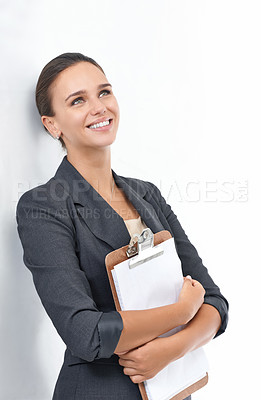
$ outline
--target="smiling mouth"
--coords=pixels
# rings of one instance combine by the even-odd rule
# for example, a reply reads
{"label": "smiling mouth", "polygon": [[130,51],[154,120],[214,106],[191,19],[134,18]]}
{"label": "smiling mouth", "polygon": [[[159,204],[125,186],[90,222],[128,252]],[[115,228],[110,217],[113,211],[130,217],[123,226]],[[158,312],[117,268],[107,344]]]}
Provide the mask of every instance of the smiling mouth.
{"label": "smiling mouth", "polygon": [[112,119],[109,119],[109,120],[101,122],[101,123],[94,124],[90,124],[90,125],[86,127],[89,129],[100,129],[105,127],[109,127],[107,126],[111,125]]}

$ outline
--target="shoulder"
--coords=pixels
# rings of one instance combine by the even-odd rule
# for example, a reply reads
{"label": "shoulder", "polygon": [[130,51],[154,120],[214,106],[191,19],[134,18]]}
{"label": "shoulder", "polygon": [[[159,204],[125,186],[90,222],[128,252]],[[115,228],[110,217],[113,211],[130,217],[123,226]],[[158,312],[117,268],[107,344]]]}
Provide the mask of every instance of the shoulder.
{"label": "shoulder", "polygon": [[51,214],[58,211],[68,207],[69,194],[65,191],[63,186],[52,177],[50,180],[43,184],[37,186],[23,193],[19,199],[16,208],[16,215],[21,216],[27,213],[28,215],[28,210],[41,210]]}

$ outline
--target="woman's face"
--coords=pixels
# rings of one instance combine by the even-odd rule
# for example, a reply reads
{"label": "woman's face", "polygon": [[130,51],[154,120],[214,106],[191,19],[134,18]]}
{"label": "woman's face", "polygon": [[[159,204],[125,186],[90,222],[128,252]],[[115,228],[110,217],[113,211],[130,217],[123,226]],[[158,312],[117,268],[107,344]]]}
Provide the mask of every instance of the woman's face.
{"label": "woman's face", "polygon": [[[90,147],[99,148],[108,146],[113,143],[116,137],[119,121],[119,109],[118,104],[108,80],[99,68],[92,64],[87,62],[80,62],[62,71],[50,87],[50,92],[52,101],[52,105],[55,115],[54,117],[49,117],[57,131],[51,130],[54,135],[60,134],[65,143],[68,152],[72,149],[83,149],[83,147]],[[102,121],[107,121],[103,127],[94,125]]]}

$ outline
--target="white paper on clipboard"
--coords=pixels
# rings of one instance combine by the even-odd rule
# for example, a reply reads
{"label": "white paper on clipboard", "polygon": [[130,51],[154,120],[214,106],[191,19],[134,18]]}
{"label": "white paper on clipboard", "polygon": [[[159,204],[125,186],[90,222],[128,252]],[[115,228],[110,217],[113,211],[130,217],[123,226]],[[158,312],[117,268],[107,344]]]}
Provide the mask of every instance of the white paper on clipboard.
{"label": "white paper on clipboard", "polygon": [[[154,247],[162,246],[164,250],[164,254],[135,267],[130,269],[128,260],[113,266],[112,275],[120,305],[122,310],[136,310],[147,309],[176,303],[183,284],[183,276],[181,266],[181,262],[177,254],[173,237]],[[149,400],[169,400],[176,394],[205,376],[208,369],[208,363],[202,347],[187,354],[183,357],[171,363],[157,374],[156,376],[144,382],[145,389]],[[174,334],[184,327],[177,327],[159,337],[166,337]]]}

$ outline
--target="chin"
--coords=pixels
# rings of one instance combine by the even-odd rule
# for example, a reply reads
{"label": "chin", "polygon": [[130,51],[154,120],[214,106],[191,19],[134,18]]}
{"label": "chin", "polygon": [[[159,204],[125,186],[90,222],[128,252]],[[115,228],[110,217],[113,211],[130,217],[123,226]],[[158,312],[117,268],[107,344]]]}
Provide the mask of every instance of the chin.
{"label": "chin", "polygon": [[92,142],[92,147],[102,148],[103,147],[107,147],[114,143],[114,142],[116,139],[116,135],[114,136],[110,135],[106,137],[102,137]]}

